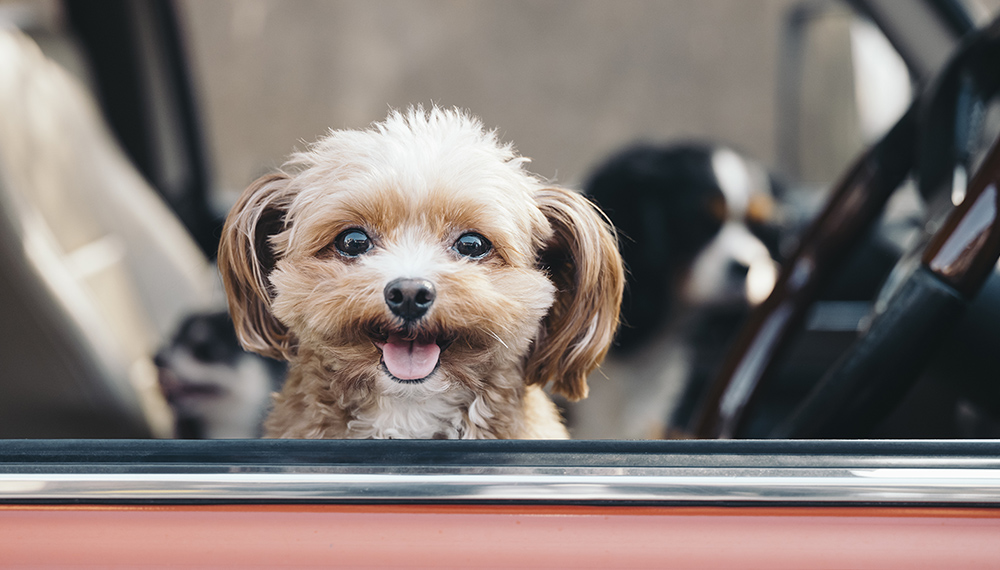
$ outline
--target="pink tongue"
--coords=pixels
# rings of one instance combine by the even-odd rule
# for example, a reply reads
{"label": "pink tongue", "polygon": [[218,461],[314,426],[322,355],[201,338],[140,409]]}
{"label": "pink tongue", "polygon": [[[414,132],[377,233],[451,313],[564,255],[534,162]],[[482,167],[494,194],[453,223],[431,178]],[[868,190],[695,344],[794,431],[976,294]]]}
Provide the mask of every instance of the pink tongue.
{"label": "pink tongue", "polygon": [[424,378],[432,373],[436,366],[440,353],[440,347],[435,343],[423,343],[416,341],[406,341],[394,335],[382,346],[383,360],[389,372],[394,376],[402,380],[412,380]]}

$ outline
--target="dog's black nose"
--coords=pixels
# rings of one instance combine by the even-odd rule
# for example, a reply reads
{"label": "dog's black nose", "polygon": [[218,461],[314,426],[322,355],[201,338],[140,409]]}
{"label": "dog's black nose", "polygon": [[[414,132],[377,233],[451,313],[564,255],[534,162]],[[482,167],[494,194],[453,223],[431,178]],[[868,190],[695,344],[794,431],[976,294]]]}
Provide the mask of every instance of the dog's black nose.
{"label": "dog's black nose", "polygon": [[384,290],[385,301],[394,314],[406,320],[416,320],[423,316],[434,302],[436,295],[435,289],[432,283],[424,279],[399,278],[389,283]]}
{"label": "dog's black nose", "polygon": [[749,265],[741,261],[731,260],[728,266],[728,271],[731,277],[738,278],[745,278],[749,272]]}

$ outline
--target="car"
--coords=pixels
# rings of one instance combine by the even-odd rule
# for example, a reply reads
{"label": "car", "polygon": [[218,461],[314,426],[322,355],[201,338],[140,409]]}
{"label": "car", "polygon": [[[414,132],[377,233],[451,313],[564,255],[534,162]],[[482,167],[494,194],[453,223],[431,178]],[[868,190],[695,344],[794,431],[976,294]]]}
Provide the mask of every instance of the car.
{"label": "car", "polygon": [[[195,97],[174,4],[167,1],[93,3],[69,0],[58,11],[74,33],[70,48],[24,23],[0,29],[0,246],[4,261],[4,395],[0,403],[0,566],[585,567],[796,568],[995,567],[1000,517],[1000,468],[993,341],[997,338],[997,192],[1000,164],[994,97],[1000,85],[1000,20],[976,24],[965,3],[943,0],[850,2],[851,13],[884,33],[906,64],[915,94],[840,179],[824,204],[789,205],[811,222],[789,225],[781,273],[769,298],[753,309],[710,382],[692,383],[689,413],[662,418],[673,439],[537,441],[170,440],[171,416],[157,385],[152,356],[180,318],[218,303],[210,261],[221,216],[213,208]],[[786,31],[788,93],[802,91],[799,43],[832,2],[792,5]],[[899,195],[907,189],[923,207],[901,212]],[[788,148],[802,148],[798,127],[783,129]]]}

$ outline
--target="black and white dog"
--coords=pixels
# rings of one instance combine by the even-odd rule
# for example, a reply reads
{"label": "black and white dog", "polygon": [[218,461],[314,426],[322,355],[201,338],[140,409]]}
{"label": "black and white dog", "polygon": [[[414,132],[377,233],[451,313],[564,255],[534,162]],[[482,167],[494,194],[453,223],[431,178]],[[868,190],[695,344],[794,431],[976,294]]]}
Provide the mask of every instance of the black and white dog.
{"label": "black and white dog", "polygon": [[158,352],[154,360],[158,368],[161,389],[175,416],[175,437],[192,439],[255,438],[261,435],[261,425],[269,407],[272,393],[279,390],[286,373],[286,364],[244,351],[238,343],[233,324],[227,311],[193,314],[184,320],[170,343]]}
{"label": "black and white dog", "polygon": [[611,157],[594,171],[583,189],[604,210],[620,233],[620,246],[628,275],[622,310],[622,325],[610,356],[602,367],[607,380],[594,378],[590,398],[580,405],[610,408],[613,413],[595,414],[595,410],[570,415],[592,423],[595,416],[606,418],[601,425],[574,425],[573,437],[610,437],[629,438],[662,437],[669,431],[682,431],[701,391],[714,374],[731,339],[750,308],[767,298],[777,278],[777,253],[780,234],[775,196],[779,187],[764,167],[728,148],[713,145],[681,144],[669,146],[637,145]]}

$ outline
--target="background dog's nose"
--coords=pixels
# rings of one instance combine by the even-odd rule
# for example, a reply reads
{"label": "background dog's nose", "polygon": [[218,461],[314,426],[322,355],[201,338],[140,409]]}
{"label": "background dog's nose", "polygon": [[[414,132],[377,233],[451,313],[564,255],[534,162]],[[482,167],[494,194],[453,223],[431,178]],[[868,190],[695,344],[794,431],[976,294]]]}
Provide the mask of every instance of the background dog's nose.
{"label": "background dog's nose", "polygon": [[385,301],[394,314],[406,320],[414,320],[423,316],[433,303],[436,295],[435,289],[432,283],[424,279],[399,278],[389,283],[384,290]]}
{"label": "background dog's nose", "polygon": [[732,277],[739,278],[744,278],[748,273],[750,268],[749,264],[742,261],[734,260],[730,260],[727,270]]}

